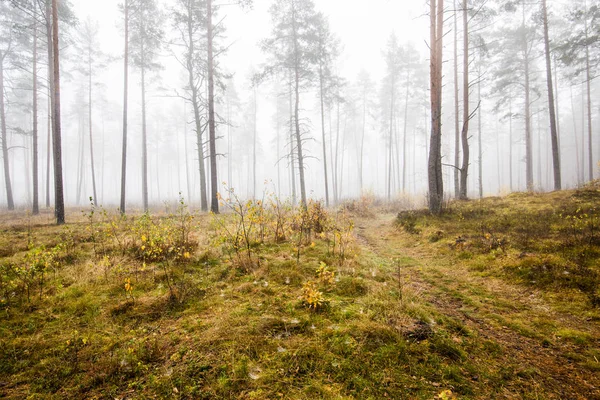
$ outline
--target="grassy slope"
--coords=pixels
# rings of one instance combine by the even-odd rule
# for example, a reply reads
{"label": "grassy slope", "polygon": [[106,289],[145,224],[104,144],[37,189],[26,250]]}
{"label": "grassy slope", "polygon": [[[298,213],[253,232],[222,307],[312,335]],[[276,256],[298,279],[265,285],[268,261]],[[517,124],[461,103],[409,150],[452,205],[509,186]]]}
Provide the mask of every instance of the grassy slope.
{"label": "grassy slope", "polygon": [[[41,299],[35,297],[31,303],[0,308],[0,395],[10,398],[205,398],[332,398],[434,398],[447,389],[460,398],[599,399],[600,314],[594,306],[598,244],[588,223],[579,230],[564,216],[599,204],[597,190],[532,196],[519,194],[506,198],[456,204],[440,219],[417,213],[409,218],[412,234],[395,227],[395,214],[356,216],[355,240],[345,261],[332,253],[330,240],[317,238],[304,248],[297,264],[292,243],[267,243],[259,248],[261,263],[245,274],[211,246],[206,237],[215,226],[207,216],[197,219],[196,237],[201,245],[189,262],[178,265],[174,275],[185,298],[180,302],[171,302],[163,270],[150,264],[145,271],[131,255],[115,256],[115,265],[107,275],[94,255],[84,219],[67,227],[68,231],[47,225],[48,215],[32,221],[35,241],[50,246],[60,242],[74,243],[54,278],[50,275]],[[322,288],[328,305],[319,311],[308,310],[299,298],[305,281],[312,280],[321,261],[337,272],[336,286]],[[0,237],[3,263],[21,259],[27,249],[28,222],[5,219]],[[132,277],[134,302],[126,300],[123,281]]]}

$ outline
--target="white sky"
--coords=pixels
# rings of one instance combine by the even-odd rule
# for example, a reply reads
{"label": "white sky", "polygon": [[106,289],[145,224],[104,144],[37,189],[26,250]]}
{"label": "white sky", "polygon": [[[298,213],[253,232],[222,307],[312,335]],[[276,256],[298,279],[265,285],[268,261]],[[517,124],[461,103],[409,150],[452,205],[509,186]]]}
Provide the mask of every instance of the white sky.
{"label": "white sky", "polygon": [[[342,76],[353,78],[361,68],[367,68],[375,78],[383,74],[382,50],[392,32],[396,33],[402,42],[413,42],[417,48],[421,48],[428,35],[427,19],[424,15],[426,4],[407,0],[315,0],[317,8],[329,17],[332,29],[341,40],[344,50],[340,63]],[[262,56],[257,44],[270,34],[270,18],[268,11],[272,0],[256,0],[252,10],[243,10],[234,6],[224,7],[221,12],[222,17],[226,15],[225,23],[228,37],[225,44],[233,43],[223,63],[237,75],[245,76],[252,66],[261,63]],[[120,29],[122,18],[117,7],[121,0],[71,0],[81,21],[88,16],[99,21],[103,38],[102,43],[106,50],[116,55],[122,54],[122,42]],[[173,2],[162,0],[163,7],[169,8]]]}

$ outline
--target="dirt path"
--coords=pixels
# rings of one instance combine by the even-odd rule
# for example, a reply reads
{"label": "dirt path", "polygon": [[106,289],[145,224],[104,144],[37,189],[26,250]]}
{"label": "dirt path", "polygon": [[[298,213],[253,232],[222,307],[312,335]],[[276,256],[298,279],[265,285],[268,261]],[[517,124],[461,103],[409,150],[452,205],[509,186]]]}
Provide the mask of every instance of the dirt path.
{"label": "dirt path", "polygon": [[[587,321],[581,318],[559,312],[536,291],[495,278],[475,273],[450,257],[437,254],[427,245],[420,243],[422,239],[397,230],[392,226],[394,215],[382,215],[357,221],[357,236],[364,250],[373,252],[377,256],[388,259],[400,257],[404,260],[411,260],[402,269],[414,291],[420,294],[423,301],[433,306],[439,313],[461,321],[480,340],[490,340],[502,346],[502,354],[491,360],[476,360],[484,363],[499,364],[492,368],[515,367],[506,369],[517,375],[507,381],[502,394],[503,398],[522,398],[526,393],[529,398],[583,399],[600,399],[600,375],[584,367],[574,360],[573,354],[580,354],[583,347],[555,335],[549,338],[545,333],[551,331],[558,332],[565,329],[575,329],[586,332],[591,339],[592,347],[599,348],[599,321]],[[524,388],[532,392],[523,393]]]}

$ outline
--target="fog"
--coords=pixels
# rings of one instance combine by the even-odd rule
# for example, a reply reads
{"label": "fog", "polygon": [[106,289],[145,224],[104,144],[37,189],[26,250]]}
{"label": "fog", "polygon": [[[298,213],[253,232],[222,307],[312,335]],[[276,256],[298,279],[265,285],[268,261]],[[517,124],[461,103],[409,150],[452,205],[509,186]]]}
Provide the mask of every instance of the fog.
{"label": "fog", "polygon": [[[325,58],[331,79],[322,111],[318,64],[303,56],[312,69],[304,75],[299,90],[299,111],[307,197],[326,199],[323,140],[325,136],[329,204],[364,196],[403,201],[405,205],[425,205],[428,186],[428,160],[431,128],[429,59],[430,24],[429,3],[385,0],[313,0],[315,12],[321,12],[340,48]],[[519,32],[524,30],[529,90],[533,190],[550,191],[554,188],[547,80],[540,2],[505,2],[473,0],[468,2],[469,40],[469,138],[470,154],[467,193],[470,199],[527,190],[526,125]],[[262,198],[265,191],[300,202],[298,150],[294,135],[292,75],[273,68],[276,49],[264,45],[268,39],[277,37],[271,11],[273,4],[288,4],[290,0],[257,0],[250,6],[214,0],[216,149],[218,192],[233,188],[242,198]],[[88,54],[82,39],[87,28],[98,25],[94,48],[97,55],[92,75],[91,130],[98,203],[109,209],[119,207],[122,163],[124,17],[118,1],[71,0],[70,4],[59,0],[64,11],[69,6],[74,17],[60,22],[63,168],[65,202],[71,206],[87,206],[93,194],[90,148],[89,77],[85,72]],[[163,30],[150,50],[156,54],[145,74],[148,190],[149,204],[156,206],[182,198],[194,207],[200,207],[201,185],[195,115],[188,93],[190,88],[181,29],[174,24],[173,14],[184,1],[156,0],[158,17],[154,27]],[[600,53],[597,9],[588,18],[588,76],[582,66],[583,48],[573,50],[574,37],[583,20],[572,16],[585,2],[549,1],[549,27],[561,163],[562,188],[575,187],[598,177],[600,153],[597,69]],[[32,34],[32,16],[24,1],[3,0],[0,21],[4,35],[17,24],[21,27],[14,55],[3,60],[8,163],[15,205],[19,208],[31,208],[33,192]],[[443,53],[442,155],[445,197],[455,197],[455,151],[456,127],[463,130],[464,84],[463,8],[446,0]],[[126,200],[129,207],[142,205],[142,107],[141,70],[131,58],[129,64],[128,134]],[[45,28],[40,28],[38,50],[39,199],[41,207],[54,200],[51,156],[49,150],[49,111]],[[204,171],[210,203],[210,173],[207,108],[202,107]],[[2,179],[0,207],[7,208],[6,181]],[[207,101],[207,80],[202,77],[200,99]],[[206,61],[206,43],[198,41],[198,53]],[[0,56],[8,54],[7,40],[0,40]],[[589,11],[599,2],[587,1]],[[39,11],[38,23],[43,24],[43,11]],[[130,39],[136,41],[133,24]]]}

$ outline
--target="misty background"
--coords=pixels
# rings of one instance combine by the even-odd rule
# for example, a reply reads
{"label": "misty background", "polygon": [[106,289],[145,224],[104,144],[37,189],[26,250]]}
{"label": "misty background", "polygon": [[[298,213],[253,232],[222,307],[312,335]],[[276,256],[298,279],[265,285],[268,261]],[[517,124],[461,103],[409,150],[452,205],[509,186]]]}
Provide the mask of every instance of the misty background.
{"label": "misty background", "polygon": [[[314,0],[315,10],[322,12],[339,44],[339,56],[332,58],[331,71],[341,82],[325,106],[324,121],[331,203],[368,194],[392,200],[403,196],[423,203],[427,189],[427,161],[431,119],[429,108],[429,11],[427,2]],[[532,149],[534,190],[552,190],[553,180],[542,34],[538,3],[472,0],[470,4],[470,108],[474,111],[470,124],[471,157],[468,189],[469,198],[526,190],[524,101],[519,84],[519,29],[528,28],[526,45],[530,55]],[[272,75],[258,80],[271,56],[260,45],[274,33],[269,0],[255,0],[252,8],[220,4],[214,22],[219,25],[217,65],[220,72],[216,91],[218,182],[246,198],[261,197],[264,190],[272,191],[284,198],[290,197],[298,178],[290,163],[290,93],[286,77]],[[61,23],[62,113],[65,198],[68,205],[86,205],[93,194],[89,152],[88,77],[80,71],[84,53],[81,33],[97,24],[95,49],[104,54],[93,75],[92,125],[98,203],[110,208],[119,204],[120,190],[123,90],[123,16],[118,1],[69,1],[74,19]],[[146,75],[149,200],[155,205],[176,200],[180,192],[187,203],[200,205],[200,180],[193,110],[183,98],[188,77],[181,63],[179,33],[171,21],[177,2],[162,0],[156,2],[164,34],[156,48],[155,66]],[[574,12],[585,5],[583,1],[549,1],[550,23],[558,114],[563,188],[574,187],[598,176],[600,152],[597,129],[600,104],[596,104],[598,80],[591,79],[593,143],[592,160],[588,156],[587,77],[572,63],[561,61],[560,47],[582,20]],[[32,201],[32,143],[31,70],[22,65],[4,69],[8,153],[16,207],[29,207]],[[462,80],[462,8],[447,0],[444,47],[443,136],[444,189],[448,197],[454,196],[455,120],[455,32],[457,39],[457,78]],[[319,85],[316,80],[302,88],[300,105],[306,156],[305,171],[309,198],[324,199],[325,191],[322,145],[322,124]],[[127,203],[141,203],[142,129],[140,70],[130,62]],[[48,189],[52,200],[52,174],[48,188],[47,90],[43,84],[39,90],[40,202],[43,206]],[[592,77],[596,77],[600,50],[597,41],[591,45]],[[590,39],[598,34],[597,14],[590,14]],[[9,24],[28,15],[1,15],[1,24]],[[462,127],[462,86],[460,82],[458,120]],[[7,207],[6,190],[0,190],[0,205]],[[586,1],[585,9],[597,9],[598,1]],[[40,61],[39,74],[44,80],[46,65]],[[27,39],[20,52],[32,52]],[[399,82],[389,83],[395,67]],[[588,174],[591,163],[595,177]],[[43,43],[38,51],[43,60]]]}

